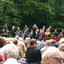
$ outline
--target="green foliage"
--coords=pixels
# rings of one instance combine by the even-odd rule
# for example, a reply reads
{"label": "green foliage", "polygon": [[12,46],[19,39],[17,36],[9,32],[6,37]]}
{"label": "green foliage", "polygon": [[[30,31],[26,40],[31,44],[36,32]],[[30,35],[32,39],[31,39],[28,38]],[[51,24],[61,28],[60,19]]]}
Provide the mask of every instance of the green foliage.
{"label": "green foliage", "polygon": [[41,27],[42,29],[43,24],[44,25],[47,27],[51,25],[52,27],[52,29],[59,28],[57,29],[61,29],[63,27],[64,13],[64,0],[0,0],[0,23],[1,21],[0,27],[3,27],[4,24],[7,23],[7,25],[11,28],[13,25],[18,26],[22,28],[23,28],[26,23],[30,28],[31,28],[34,23],[36,23],[40,29]]}

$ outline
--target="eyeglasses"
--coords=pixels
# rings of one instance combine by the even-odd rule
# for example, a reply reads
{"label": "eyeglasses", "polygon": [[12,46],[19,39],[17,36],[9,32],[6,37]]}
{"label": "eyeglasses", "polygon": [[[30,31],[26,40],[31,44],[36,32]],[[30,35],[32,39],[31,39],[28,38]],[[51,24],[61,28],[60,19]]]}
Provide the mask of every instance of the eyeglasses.
{"label": "eyeglasses", "polygon": [[49,57],[55,59],[58,61],[64,61],[64,59],[63,58],[55,57]]}

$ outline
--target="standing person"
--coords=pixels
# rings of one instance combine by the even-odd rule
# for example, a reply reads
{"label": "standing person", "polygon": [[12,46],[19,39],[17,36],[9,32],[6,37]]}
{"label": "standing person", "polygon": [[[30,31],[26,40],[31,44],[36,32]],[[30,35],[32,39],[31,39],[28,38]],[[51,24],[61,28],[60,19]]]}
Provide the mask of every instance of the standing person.
{"label": "standing person", "polygon": [[32,39],[29,44],[30,44],[30,46],[27,50],[26,53],[26,57],[27,61],[26,59],[27,63],[28,64],[40,64],[41,58],[41,54],[40,50],[36,47],[37,45],[37,43],[35,39]]}
{"label": "standing person", "polygon": [[35,23],[32,28],[33,32],[33,38],[36,38],[36,29],[38,28]]}
{"label": "standing person", "polygon": [[11,37],[15,37],[15,33],[16,31],[15,26],[12,26],[11,33]]}

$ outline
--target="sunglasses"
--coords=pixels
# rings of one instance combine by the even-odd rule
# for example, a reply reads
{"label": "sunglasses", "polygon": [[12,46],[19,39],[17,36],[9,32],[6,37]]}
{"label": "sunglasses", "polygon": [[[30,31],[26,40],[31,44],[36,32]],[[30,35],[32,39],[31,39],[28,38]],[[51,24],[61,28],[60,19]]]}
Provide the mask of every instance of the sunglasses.
{"label": "sunglasses", "polygon": [[49,57],[52,58],[58,61],[64,61],[64,59],[63,58],[53,57]]}

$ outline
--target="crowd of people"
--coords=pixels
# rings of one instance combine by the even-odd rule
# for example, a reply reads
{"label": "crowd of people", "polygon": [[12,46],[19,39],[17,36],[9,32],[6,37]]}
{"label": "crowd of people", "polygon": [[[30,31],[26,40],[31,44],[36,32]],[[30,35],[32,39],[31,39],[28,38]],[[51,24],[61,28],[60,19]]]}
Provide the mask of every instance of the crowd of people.
{"label": "crowd of people", "polygon": [[7,41],[6,38],[5,38],[1,36],[0,37],[0,64],[63,64],[64,62],[64,38],[61,38],[57,43],[57,41],[53,39],[47,40],[44,42],[42,39],[42,38],[37,39],[39,40],[35,39],[30,39],[30,37],[26,37],[25,41],[22,37],[20,37],[16,38],[11,41]]}
{"label": "crowd of people", "polygon": [[37,38],[42,37],[42,39],[45,37],[64,37],[64,29],[61,29],[61,32],[57,32],[59,31],[56,29],[52,32],[52,27],[50,25],[47,29],[45,26],[45,25],[41,28],[39,29],[37,25],[35,24],[34,23],[31,29],[29,29],[29,28],[26,24],[25,26],[21,31],[21,28],[19,27],[12,26],[12,28],[10,30],[6,24],[5,24],[2,29],[2,31],[0,31],[0,35],[2,36],[9,37],[22,36],[24,39],[28,36],[30,36],[30,38],[34,38],[39,39]]}
{"label": "crowd of people", "polygon": [[[11,31],[9,31],[7,26],[6,25],[4,26],[0,36],[0,64],[64,64],[64,38],[62,38],[58,41],[54,40],[55,39],[51,39],[44,41],[43,38],[44,37],[46,36],[47,37],[51,36],[49,37],[58,37],[59,34],[58,33],[56,29],[55,30],[51,35],[51,26],[48,26],[50,27],[46,29],[44,25],[43,28],[39,30],[37,26],[35,25],[37,24],[34,24],[31,30],[31,32],[29,32],[29,29],[26,24],[23,30],[21,30],[18,26],[18,29],[15,29],[15,26],[13,26]],[[14,39],[10,41],[11,40],[6,40],[6,37],[14,37]],[[63,28],[61,33],[62,35],[61,37],[63,37],[63,31],[64,31]],[[45,32],[47,31],[48,33]]]}

